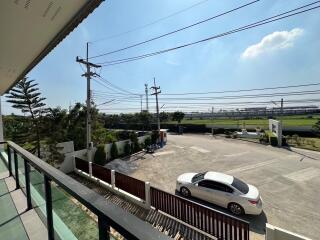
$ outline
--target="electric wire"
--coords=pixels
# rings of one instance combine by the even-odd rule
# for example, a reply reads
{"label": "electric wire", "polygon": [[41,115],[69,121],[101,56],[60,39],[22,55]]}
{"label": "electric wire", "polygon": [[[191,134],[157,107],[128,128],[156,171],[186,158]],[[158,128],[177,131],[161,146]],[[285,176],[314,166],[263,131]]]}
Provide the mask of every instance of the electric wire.
{"label": "electric wire", "polygon": [[261,0],[256,0],[243,5],[242,5],[232,9],[219,14],[209,18],[202,20],[190,25],[183,27],[167,33],[160,35],[156,37],[151,38],[147,40],[130,45],[126,47],[125,47],[105,53],[90,57],[89,59],[97,58],[119,52],[135,47],[154,41],[162,38],[179,32],[196,26],[198,25],[212,20],[223,16],[243,8],[258,2]]}
{"label": "electric wire", "polygon": [[[317,6],[296,12],[295,11],[320,2],[320,1],[316,1],[316,2],[311,3],[289,11],[261,20],[257,22],[252,23],[239,28],[234,29],[226,32],[203,39],[194,42],[186,43],[186,44],[171,48],[158,51],[133,57],[114,60],[110,61],[106,61],[98,64],[105,66],[109,66],[116,65],[128,62],[135,61],[146,58],[176,50],[194,45],[218,38],[219,38],[239,32],[243,31],[263,25],[273,22],[277,21],[313,10],[319,8],[320,6]],[[287,14],[291,12],[295,12],[291,14]]]}

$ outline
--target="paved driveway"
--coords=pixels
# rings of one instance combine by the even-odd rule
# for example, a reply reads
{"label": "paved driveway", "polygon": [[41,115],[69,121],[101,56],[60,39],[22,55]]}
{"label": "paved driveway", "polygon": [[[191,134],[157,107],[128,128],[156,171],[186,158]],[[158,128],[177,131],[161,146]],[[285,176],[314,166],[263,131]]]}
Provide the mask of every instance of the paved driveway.
{"label": "paved driveway", "polygon": [[[295,150],[291,151],[238,140],[219,138],[201,135],[168,135],[168,145],[152,155],[141,155],[133,157],[128,162],[115,161],[110,164],[121,171],[142,180],[149,181],[152,185],[173,193],[175,189],[175,181],[178,175],[185,172],[218,171],[230,174],[258,187],[264,202],[264,212],[259,216],[247,216],[243,218],[250,222],[253,238],[263,234],[266,222],[315,239],[320,235],[320,189],[320,153],[301,150]],[[225,210],[213,205],[209,206],[221,210]]]}

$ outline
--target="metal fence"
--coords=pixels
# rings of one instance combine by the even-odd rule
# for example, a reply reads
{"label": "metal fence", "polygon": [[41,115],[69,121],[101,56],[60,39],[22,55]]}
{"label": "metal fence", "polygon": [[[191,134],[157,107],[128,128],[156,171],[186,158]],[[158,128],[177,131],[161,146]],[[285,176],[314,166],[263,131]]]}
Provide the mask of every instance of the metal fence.
{"label": "metal fence", "polygon": [[[102,180],[110,184],[111,184],[111,170],[102,166],[92,163],[92,175],[97,178]],[[87,165],[88,167],[88,162]]]}
{"label": "metal fence", "polygon": [[119,172],[115,172],[115,186],[127,192],[144,200],[146,199],[145,196],[145,182],[120,173]]}
{"label": "metal fence", "polygon": [[187,223],[219,239],[230,240],[249,240],[249,223],[225,214],[214,210],[199,204],[169,193],[163,191],[153,187],[150,188],[151,198],[151,206]]}
{"label": "metal fence", "polygon": [[80,170],[89,174],[89,166],[88,162],[79,158],[75,158],[75,164],[76,168]]}
{"label": "metal fence", "polygon": [[[145,192],[145,182],[139,180],[118,172],[115,172],[115,186],[120,189],[140,198],[146,201],[147,197],[145,194],[150,194],[150,205],[154,208],[197,228],[221,240],[249,240],[249,223],[240,219],[212,209],[197,203],[150,186],[150,193]],[[111,184],[112,173],[110,169],[92,163],[92,175]],[[76,167],[80,170],[88,171],[89,163],[80,159],[76,158]]]}

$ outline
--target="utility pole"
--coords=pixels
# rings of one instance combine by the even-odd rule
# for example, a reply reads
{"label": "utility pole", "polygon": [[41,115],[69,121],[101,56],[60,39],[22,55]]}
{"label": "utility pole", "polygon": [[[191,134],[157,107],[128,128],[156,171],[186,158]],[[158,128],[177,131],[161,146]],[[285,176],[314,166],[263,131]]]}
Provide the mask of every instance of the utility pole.
{"label": "utility pole", "polygon": [[148,84],[145,84],[145,88],[146,100],[146,111],[148,112],[149,111],[148,98]]}
{"label": "utility pole", "polygon": [[140,100],[141,110],[141,114],[142,112],[142,99],[143,95],[140,95]]}
{"label": "utility pole", "polygon": [[158,94],[160,94],[161,93],[160,86],[157,87],[156,85],[155,78],[154,79],[154,86],[150,88],[154,90],[154,92],[150,95],[155,95],[156,97],[156,102],[157,118],[157,124],[158,130],[160,133],[160,122],[159,109],[158,98]]}
{"label": "utility pole", "polygon": [[212,130],[211,128],[212,132],[212,137],[214,134],[214,124],[213,126],[214,118],[214,107],[212,106],[211,112],[212,122],[211,120],[212,124],[211,122],[212,126]]}
{"label": "utility pole", "polygon": [[90,67],[96,68],[100,68],[101,66],[90,62],[88,61],[89,57],[89,42],[87,42],[86,47],[86,60],[82,59],[77,56],[76,59],[76,60],[78,63],[86,65],[86,73],[82,74],[82,76],[86,77],[87,81],[87,94],[86,105],[87,109],[86,120],[86,145],[88,150],[90,150],[91,140],[91,88],[90,83],[92,75],[93,76],[99,76],[99,75],[93,72],[92,73]]}

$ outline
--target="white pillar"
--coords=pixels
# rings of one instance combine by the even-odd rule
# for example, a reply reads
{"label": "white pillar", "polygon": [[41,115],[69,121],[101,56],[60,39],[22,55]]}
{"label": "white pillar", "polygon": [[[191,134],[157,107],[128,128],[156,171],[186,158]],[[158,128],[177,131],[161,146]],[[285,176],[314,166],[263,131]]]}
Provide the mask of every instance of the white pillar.
{"label": "white pillar", "polygon": [[115,170],[111,170],[111,182],[112,188],[115,188]]}
{"label": "white pillar", "polygon": [[152,208],[151,207],[151,203],[150,188],[150,184],[149,182],[145,182],[145,204],[148,209]]}
{"label": "white pillar", "polygon": [[91,179],[92,176],[92,162],[89,162],[89,175]]}

